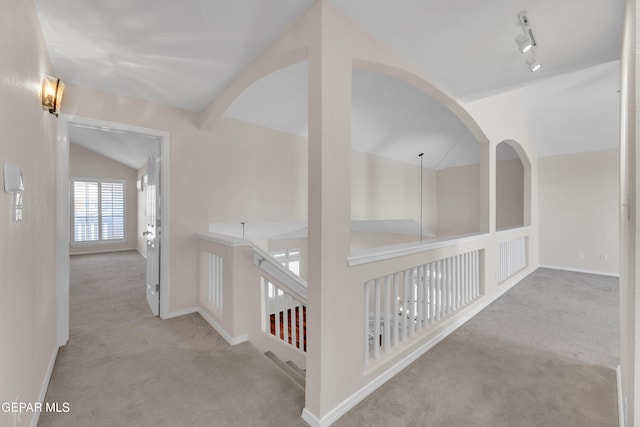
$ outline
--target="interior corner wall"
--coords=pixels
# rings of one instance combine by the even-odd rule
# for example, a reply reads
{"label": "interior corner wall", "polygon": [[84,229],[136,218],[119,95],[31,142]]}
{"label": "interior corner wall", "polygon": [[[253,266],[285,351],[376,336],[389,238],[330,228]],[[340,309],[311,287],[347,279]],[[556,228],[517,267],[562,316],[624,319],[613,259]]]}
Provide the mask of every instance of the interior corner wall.
{"label": "interior corner wall", "polygon": [[[413,165],[365,153],[352,151],[351,196],[351,212],[352,220],[411,219],[420,224],[420,171],[419,162]],[[423,227],[435,234],[438,220],[436,172],[428,168],[423,168]]]}
{"label": "interior corner wall", "polygon": [[540,264],[550,266],[612,274],[619,274],[618,200],[619,176],[619,149],[599,151],[538,158],[539,198],[539,214]]}
{"label": "interior corner wall", "polygon": [[[16,164],[22,169],[24,178],[23,207],[23,221],[15,221],[14,195],[6,193],[0,185],[0,306],[0,402],[38,402],[48,378],[57,349],[56,326],[56,139],[56,117],[42,110],[39,94],[42,78],[52,70],[42,36],[33,0],[0,0],[2,15],[0,30],[0,55],[3,59],[0,69],[0,133],[0,169],[3,162]],[[14,413],[0,411],[0,425],[13,425]],[[27,412],[22,425],[30,425],[35,414]]]}
{"label": "interior corner wall", "polygon": [[[137,219],[136,217],[137,228],[136,243],[138,252],[146,259],[147,255],[147,241],[145,237],[142,233],[146,230],[146,201],[147,193],[145,186],[142,190],[137,192]],[[147,174],[147,164],[145,163],[137,172],[137,177],[140,178]]]}
{"label": "interior corner wall", "polygon": [[[126,241],[116,243],[86,244],[75,246],[71,243],[70,250],[70,255],[128,250],[135,250],[137,246],[138,224],[137,218],[138,206],[137,187],[136,183],[137,177],[136,170],[71,142],[70,147],[70,177],[112,179],[125,180]],[[69,230],[74,230],[72,225]]]}

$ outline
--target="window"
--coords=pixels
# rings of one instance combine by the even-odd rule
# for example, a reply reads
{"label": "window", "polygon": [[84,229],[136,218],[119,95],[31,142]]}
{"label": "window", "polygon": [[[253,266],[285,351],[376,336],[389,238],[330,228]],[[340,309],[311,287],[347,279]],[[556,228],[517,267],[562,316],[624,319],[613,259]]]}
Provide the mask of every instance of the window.
{"label": "window", "polygon": [[125,181],[116,180],[72,179],[71,193],[72,191],[72,239],[73,243],[92,242],[104,242],[125,241]]}
{"label": "window", "polygon": [[279,262],[288,269],[298,276],[300,276],[301,250],[298,248],[292,248],[288,249],[277,250],[272,252],[271,251],[271,255]]}

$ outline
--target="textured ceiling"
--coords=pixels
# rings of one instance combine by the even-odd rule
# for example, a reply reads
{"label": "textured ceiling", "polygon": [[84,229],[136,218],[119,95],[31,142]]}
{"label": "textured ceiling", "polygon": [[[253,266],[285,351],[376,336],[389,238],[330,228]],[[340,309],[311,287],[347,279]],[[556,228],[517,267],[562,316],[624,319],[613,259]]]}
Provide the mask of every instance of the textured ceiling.
{"label": "textured ceiling", "polygon": [[[492,0],[486,3],[473,0],[330,0],[335,6],[362,27],[418,65],[436,83],[462,102],[519,87],[537,148],[541,155],[609,148],[617,145],[617,84],[624,0]],[[56,73],[66,82],[199,112],[214,99],[229,82],[282,34],[312,4],[312,0],[241,0],[129,1],[89,2],[78,0],[36,0],[43,32]],[[436,169],[478,161],[477,146],[458,120],[428,97],[401,82],[372,73],[355,70],[353,97],[353,148],[412,163],[419,152],[425,151],[425,163]],[[300,63],[269,76],[249,88],[228,110],[226,115],[299,135],[306,134],[306,63]],[[540,72],[530,73],[513,39],[521,32],[516,14],[526,9],[537,40],[536,57],[544,65]]]}

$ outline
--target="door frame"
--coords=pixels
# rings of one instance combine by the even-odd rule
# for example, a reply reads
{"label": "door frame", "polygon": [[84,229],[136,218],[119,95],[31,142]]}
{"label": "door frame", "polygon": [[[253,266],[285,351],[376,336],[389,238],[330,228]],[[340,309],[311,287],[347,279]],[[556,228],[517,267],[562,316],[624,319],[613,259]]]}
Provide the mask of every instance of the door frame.
{"label": "door frame", "polygon": [[161,195],[162,193],[162,230],[160,236],[160,244],[162,248],[160,259],[161,264],[160,291],[160,318],[169,318],[170,267],[170,167],[170,132],[74,115],[59,114],[57,130],[57,154],[56,187],[57,193],[56,216],[56,288],[57,310],[57,339],[59,347],[65,345],[69,338],[69,308],[70,230],[69,151],[69,125],[77,124],[79,125],[140,133],[154,136],[160,138]]}

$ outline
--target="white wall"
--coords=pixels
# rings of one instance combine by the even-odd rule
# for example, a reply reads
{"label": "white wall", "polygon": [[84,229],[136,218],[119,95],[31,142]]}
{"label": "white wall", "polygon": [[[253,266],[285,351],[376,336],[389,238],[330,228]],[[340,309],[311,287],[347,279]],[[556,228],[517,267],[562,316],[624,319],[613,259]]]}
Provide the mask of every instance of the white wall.
{"label": "white wall", "polygon": [[[137,221],[138,201],[136,183],[136,170],[75,144],[70,143],[70,177],[116,179],[125,181],[126,238],[126,242],[111,243],[71,245],[70,250],[71,255],[87,253],[94,253],[136,249],[137,243],[138,225]],[[70,228],[73,232],[72,224]]]}
{"label": "white wall", "polygon": [[[56,329],[56,286],[55,245],[56,179],[55,170],[56,148],[56,117],[42,110],[39,93],[42,79],[52,68],[46,52],[33,0],[0,0],[3,19],[0,28],[0,55],[3,59],[0,71],[0,161],[18,164],[23,170],[25,186],[24,199],[24,221],[14,222],[13,196],[5,192],[0,183],[0,365],[0,402],[13,402],[18,397],[21,402],[38,402],[54,354],[57,350]],[[13,425],[13,414],[0,411],[0,425],[7,426]],[[27,413],[22,425],[29,425],[33,414]]]}
{"label": "white wall", "polygon": [[191,160],[194,170],[204,187],[203,191],[199,196],[205,204],[209,223],[243,222],[307,221],[307,148],[306,139],[282,132],[230,118],[223,118],[216,126],[211,134],[202,134],[204,140],[199,143],[190,140],[190,149],[196,159]]}
{"label": "white wall", "polygon": [[[619,149],[546,157],[538,160],[539,169],[540,263],[544,265],[615,274],[619,272],[618,202],[619,174]],[[581,259],[577,252],[581,252],[585,255]]]}
{"label": "white wall", "polygon": [[437,236],[452,236],[476,232],[480,231],[480,211],[481,207],[480,200],[480,165],[469,165],[442,169],[437,172]]}
{"label": "white wall", "polygon": [[[351,216],[353,220],[394,219],[413,219],[416,223],[420,224],[420,164],[412,165],[384,158],[370,154],[352,151],[351,178]],[[438,218],[436,172],[428,168],[423,169],[423,227],[435,234]]]}

